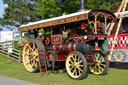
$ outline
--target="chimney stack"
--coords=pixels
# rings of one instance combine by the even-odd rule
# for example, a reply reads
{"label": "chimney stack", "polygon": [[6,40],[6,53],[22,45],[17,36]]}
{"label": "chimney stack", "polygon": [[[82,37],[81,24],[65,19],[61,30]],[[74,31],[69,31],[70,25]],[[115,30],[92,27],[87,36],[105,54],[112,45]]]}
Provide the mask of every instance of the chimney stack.
{"label": "chimney stack", "polygon": [[78,11],[87,11],[85,8],[85,4],[86,0],[80,0],[80,10]]}

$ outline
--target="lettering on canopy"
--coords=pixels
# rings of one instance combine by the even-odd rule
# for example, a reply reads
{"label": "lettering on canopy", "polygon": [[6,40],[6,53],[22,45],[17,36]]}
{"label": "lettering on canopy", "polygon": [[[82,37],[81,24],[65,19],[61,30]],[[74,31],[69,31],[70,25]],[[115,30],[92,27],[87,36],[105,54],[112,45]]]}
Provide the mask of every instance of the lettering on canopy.
{"label": "lettering on canopy", "polygon": [[17,30],[21,31],[25,31],[38,28],[52,26],[62,24],[71,22],[83,20],[88,18],[88,14],[84,14],[82,15],[76,16],[62,19],[51,21],[38,24],[31,25],[29,26],[21,27]]}

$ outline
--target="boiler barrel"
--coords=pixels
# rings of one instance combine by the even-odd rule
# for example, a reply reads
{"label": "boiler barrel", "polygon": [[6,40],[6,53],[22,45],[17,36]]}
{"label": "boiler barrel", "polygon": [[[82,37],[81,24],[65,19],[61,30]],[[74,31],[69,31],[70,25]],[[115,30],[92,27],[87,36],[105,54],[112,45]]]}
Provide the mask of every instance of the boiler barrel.
{"label": "boiler barrel", "polygon": [[67,53],[74,51],[78,51],[86,55],[93,53],[95,51],[95,47],[94,43],[76,43],[78,44],[74,43],[64,43],[66,44],[58,45],[53,45],[53,49],[55,50],[59,50],[64,51]]}
{"label": "boiler barrel", "polygon": [[86,55],[92,54],[95,50],[95,44],[91,43],[79,43],[77,44],[76,45],[76,51],[78,51]]}

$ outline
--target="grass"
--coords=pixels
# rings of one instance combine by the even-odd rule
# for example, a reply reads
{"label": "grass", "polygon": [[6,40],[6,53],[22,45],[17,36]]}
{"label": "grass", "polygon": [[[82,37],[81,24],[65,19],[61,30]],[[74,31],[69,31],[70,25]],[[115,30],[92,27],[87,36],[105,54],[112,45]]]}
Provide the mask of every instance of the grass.
{"label": "grass", "polygon": [[128,70],[122,69],[116,69],[110,68],[108,72],[109,73],[103,76],[94,75],[89,73],[87,78],[86,78],[82,80],[74,80],[68,77],[66,73],[51,73],[49,70],[49,74],[47,77],[43,71],[43,75],[44,76],[40,77],[40,73],[28,73],[25,69],[23,65],[23,64],[18,63],[8,59],[0,55],[0,75],[2,75],[18,79],[27,81],[35,83],[42,85],[128,85]]}

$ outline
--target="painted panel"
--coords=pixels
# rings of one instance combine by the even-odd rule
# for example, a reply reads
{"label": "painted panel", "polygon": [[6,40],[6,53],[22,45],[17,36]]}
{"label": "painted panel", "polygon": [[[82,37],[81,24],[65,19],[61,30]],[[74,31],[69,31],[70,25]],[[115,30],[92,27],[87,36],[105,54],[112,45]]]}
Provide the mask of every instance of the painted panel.
{"label": "painted panel", "polygon": [[114,49],[113,54],[112,52],[111,62],[128,62],[128,49]]}

